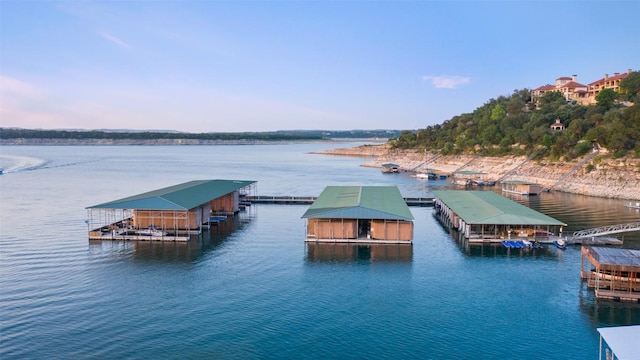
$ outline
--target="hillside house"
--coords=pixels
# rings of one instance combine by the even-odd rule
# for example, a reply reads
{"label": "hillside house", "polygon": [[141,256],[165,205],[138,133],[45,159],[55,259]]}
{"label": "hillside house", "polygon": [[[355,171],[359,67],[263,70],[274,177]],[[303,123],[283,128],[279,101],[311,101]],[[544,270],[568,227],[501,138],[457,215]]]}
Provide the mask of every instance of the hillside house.
{"label": "hillside house", "polygon": [[620,82],[628,76],[633,71],[629,68],[626,73],[614,73],[612,77],[607,74],[603,78],[586,85],[581,84],[577,82],[577,74],[570,77],[558,77],[554,85],[549,84],[541,86],[531,91],[532,102],[538,104],[539,100],[545,93],[553,91],[560,92],[568,102],[576,102],[583,105],[590,105],[596,103],[595,97],[602,89],[609,88],[617,92],[620,92]]}

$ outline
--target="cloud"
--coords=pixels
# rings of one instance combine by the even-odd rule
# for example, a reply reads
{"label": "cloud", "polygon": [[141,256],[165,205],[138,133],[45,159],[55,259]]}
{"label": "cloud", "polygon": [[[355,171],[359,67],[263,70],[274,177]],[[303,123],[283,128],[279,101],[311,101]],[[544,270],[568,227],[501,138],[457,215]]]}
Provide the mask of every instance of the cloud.
{"label": "cloud", "polygon": [[430,81],[434,87],[438,88],[442,88],[453,89],[465,84],[469,83],[471,79],[470,77],[440,75],[442,76],[424,76],[423,79],[425,81]]}
{"label": "cloud", "polygon": [[129,44],[113,35],[107,32],[100,32],[99,35],[105,39],[123,48],[130,49],[131,47]]}

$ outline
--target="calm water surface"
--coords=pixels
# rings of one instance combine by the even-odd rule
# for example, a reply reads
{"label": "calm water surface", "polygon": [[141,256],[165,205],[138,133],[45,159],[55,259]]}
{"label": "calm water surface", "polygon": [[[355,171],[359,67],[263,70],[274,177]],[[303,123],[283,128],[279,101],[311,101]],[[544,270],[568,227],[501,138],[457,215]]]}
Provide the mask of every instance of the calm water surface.
{"label": "calm water surface", "polygon": [[[431,196],[431,189],[449,186],[445,181],[426,182],[403,175],[384,175],[378,170],[359,166],[363,159],[309,154],[313,151],[356,144],[309,143],[305,144],[238,146],[0,147],[0,166],[6,170],[0,181],[0,359],[155,358],[159,359],[380,358],[453,359],[598,359],[598,326],[640,324],[640,305],[596,300],[579,279],[580,249],[507,250],[499,246],[466,246],[453,239],[433,218],[431,208],[410,208],[415,218],[414,246],[365,247],[304,245],[304,206],[259,205],[189,243],[88,242],[85,220],[88,206],[194,179],[237,179],[258,181],[258,195],[318,195],[326,185],[398,185],[404,196]],[[625,201],[553,193],[516,200],[569,224],[567,231],[640,220],[640,211],[624,208]],[[640,248],[640,233],[627,233],[624,238],[626,247]]]}

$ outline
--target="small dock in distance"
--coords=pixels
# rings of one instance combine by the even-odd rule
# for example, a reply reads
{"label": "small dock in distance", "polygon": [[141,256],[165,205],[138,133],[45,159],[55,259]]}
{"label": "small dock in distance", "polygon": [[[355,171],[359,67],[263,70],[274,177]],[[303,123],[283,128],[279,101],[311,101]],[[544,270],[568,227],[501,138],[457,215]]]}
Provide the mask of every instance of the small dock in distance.
{"label": "small dock in distance", "polygon": [[[262,195],[260,196],[248,196],[244,197],[243,202],[245,204],[266,204],[299,205],[311,205],[318,198],[311,196],[268,196]],[[423,207],[432,207],[434,204],[434,198],[418,197],[403,198],[408,206]]]}

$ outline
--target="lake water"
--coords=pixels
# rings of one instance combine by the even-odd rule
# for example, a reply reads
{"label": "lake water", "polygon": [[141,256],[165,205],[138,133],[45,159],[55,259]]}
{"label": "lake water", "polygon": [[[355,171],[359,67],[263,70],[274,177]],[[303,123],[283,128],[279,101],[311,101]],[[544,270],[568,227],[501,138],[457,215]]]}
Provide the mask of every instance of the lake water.
{"label": "lake water", "polygon": [[[434,188],[449,187],[445,181],[421,181],[404,174],[386,175],[375,169],[360,166],[364,159],[310,154],[314,151],[359,144],[307,143],[301,144],[234,146],[96,146],[61,147],[1,146],[0,167],[6,169],[0,180],[0,359],[154,358],[159,359],[403,358],[408,359],[597,359],[599,342],[597,326],[640,324],[640,304],[596,300],[580,279],[580,247],[508,251],[500,246],[466,246],[453,239],[432,216],[432,208],[411,208],[415,221],[414,246],[369,247],[304,245],[304,205],[257,205],[189,243],[88,242],[86,221],[88,206],[195,179],[228,179],[257,180],[258,195],[316,196],[328,185],[397,185],[404,196],[431,196]],[[625,201],[547,192],[540,196],[516,200],[569,224],[564,232],[640,220],[640,211],[624,207]],[[624,234],[625,247],[640,248],[640,233]]]}

